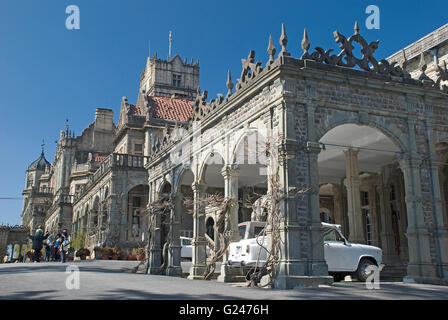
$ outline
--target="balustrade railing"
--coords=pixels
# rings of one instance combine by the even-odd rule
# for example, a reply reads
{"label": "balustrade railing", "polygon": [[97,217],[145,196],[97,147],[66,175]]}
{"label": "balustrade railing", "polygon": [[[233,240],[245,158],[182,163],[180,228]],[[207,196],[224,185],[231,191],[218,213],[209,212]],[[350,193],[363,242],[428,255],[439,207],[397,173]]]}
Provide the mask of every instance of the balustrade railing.
{"label": "balustrade railing", "polygon": [[84,193],[102,177],[104,173],[111,169],[118,168],[123,169],[144,169],[145,164],[149,161],[149,157],[144,156],[140,155],[122,154],[118,153],[112,153],[103,160],[100,164],[97,170],[89,177],[89,181],[84,185],[80,186],[74,196],[74,201],[76,201],[84,195]]}

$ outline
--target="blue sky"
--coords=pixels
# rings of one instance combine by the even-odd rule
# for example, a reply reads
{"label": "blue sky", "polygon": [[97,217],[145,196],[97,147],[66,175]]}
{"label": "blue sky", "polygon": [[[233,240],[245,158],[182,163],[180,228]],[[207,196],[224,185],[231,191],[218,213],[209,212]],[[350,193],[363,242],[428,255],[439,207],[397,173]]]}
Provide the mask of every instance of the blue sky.
{"label": "blue sky", "polygon": [[[278,41],[283,21],[289,39],[288,50],[296,57],[301,55],[300,43],[304,27],[308,30],[312,48],[318,46],[337,49],[332,33],[336,29],[347,36],[352,34],[354,22],[359,21],[362,33],[369,41],[380,40],[380,46],[375,55],[378,60],[385,58],[448,22],[448,4],[447,0],[427,1],[340,0],[336,1],[196,1],[102,0],[1,0],[0,7],[0,149],[0,197],[20,197],[25,184],[25,171],[28,165],[40,155],[41,141],[45,139],[46,160],[53,161],[56,142],[67,117],[77,135],[93,121],[95,108],[113,108],[117,120],[122,96],[127,96],[131,104],[136,102],[139,81],[151,43],[151,57],[156,50],[160,58],[168,55],[168,32],[173,31],[173,54],[200,60],[200,87],[209,91],[209,98],[226,92],[225,82],[228,68],[235,80],[241,72],[241,58],[246,58],[250,50],[256,50],[256,59],[264,64],[268,58],[266,51],[269,34],[273,35],[275,45],[280,52]],[[21,200],[0,200],[0,223],[20,224]],[[70,5],[78,5],[82,22],[80,30],[70,31],[65,28],[66,8]],[[367,6],[374,4],[380,8],[380,30],[366,30],[365,21],[368,16],[365,12]]]}

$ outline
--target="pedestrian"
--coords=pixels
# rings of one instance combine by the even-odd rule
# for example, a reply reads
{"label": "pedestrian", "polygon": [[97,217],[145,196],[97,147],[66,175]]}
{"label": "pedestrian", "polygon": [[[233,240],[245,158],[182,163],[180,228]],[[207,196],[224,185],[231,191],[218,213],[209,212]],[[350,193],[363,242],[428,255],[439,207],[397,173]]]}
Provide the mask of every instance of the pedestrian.
{"label": "pedestrian", "polygon": [[60,245],[59,249],[60,253],[60,259],[62,263],[65,263],[68,249],[68,245],[70,244],[68,237],[68,233],[66,229],[63,229],[61,237]]}
{"label": "pedestrian", "polygon": [[54,261],[59,261],[60,259],[60,251],[59,253],[60,245],[62,240],[61,239],[61,235],[59,232],[56,237],[54,248]]}
{"label": "pedestrian", "polygon": [[37,229],[34,236],[30,235],[29,236],[29,237],[32,241],[32,248],[34,251],[32,259],[33,262],[40,262],[40,256],[43,245],[43,241],[47,239],[49,235],[48,231],[44,236],[41,225],[40,227],[39,225]]}
{"label": "pedestrian", "polygon": [[48,240],[44,243],[45,255],[45,261],[50,261],[51,253],[51,248],[48,242],[49,242]]}

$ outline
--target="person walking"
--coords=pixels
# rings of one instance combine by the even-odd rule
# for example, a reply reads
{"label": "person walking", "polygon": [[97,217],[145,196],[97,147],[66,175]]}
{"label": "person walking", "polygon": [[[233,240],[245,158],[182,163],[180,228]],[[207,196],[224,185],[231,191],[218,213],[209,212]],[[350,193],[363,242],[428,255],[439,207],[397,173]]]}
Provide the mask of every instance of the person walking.
{"label": "person walking", "polygon": [[68,246],[70,243],[68,238],[68,234],[66,229],[63,229],[61,237],[60,246],[60,252],[61,262],[64,263],[65,263],[68,250]]}
{"label": "person walking", "polygon": [[47,239],[49,237],[49,233],[47,231],[45,235],[44,236],[41,225],[37,227],[34,237],[33,235],[29,235],[29,237],[32,241],[32,249],[34,250],[32,258],[33,263],[34,262],[40,262],[40,256],[43,245],[43,241]]}
{"label": "person walking", "polygon": [[62,239],[61,240],[61,235],[59,232],[56,237],[54,248],[54,261],[60,261],[60,246]]}
{"label": "person walking", "polygon": [[51,247],[49,243],[51,243],[48,239],[45,243],[44,241],[45,257],[45,261],[50,261],[51,255]]}

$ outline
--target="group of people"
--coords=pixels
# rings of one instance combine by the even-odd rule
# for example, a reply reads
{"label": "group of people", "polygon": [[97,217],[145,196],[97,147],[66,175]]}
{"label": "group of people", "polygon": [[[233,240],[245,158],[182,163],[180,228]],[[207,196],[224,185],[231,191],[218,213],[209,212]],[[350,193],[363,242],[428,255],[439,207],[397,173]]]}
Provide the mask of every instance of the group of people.
{"label": "group of people", "polygon": [[47,231],[44,235],[40,225],[36,231],[34,235],[30,235],[29,237],[32,241],[32,250],[33,248],[32,261],[35,262],[40,262],[40,258],[42,248],[45,248],[45,254],[44,261],[61,261],[63,264],[66,260],[68,249],[70,243],[67,230],[63,228],[62,233],[58,233],[54,242],[52,241],[49,233]]}

